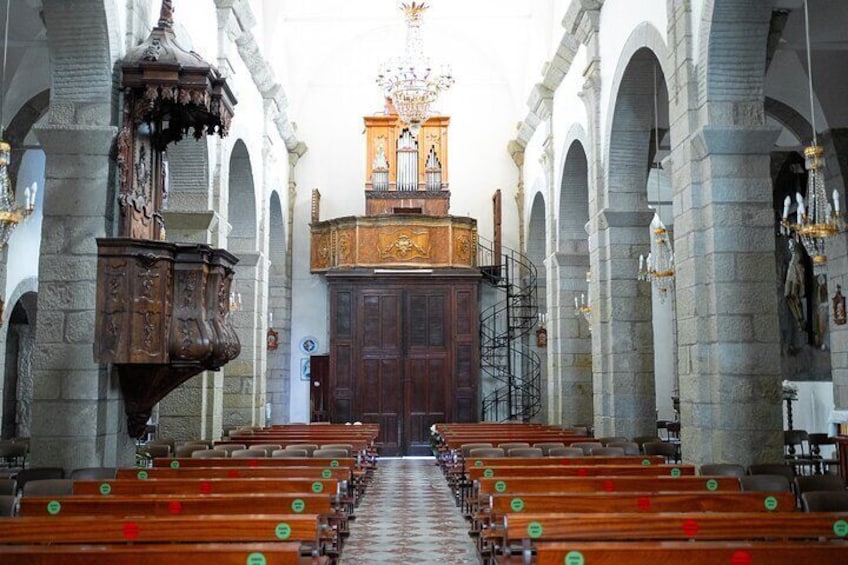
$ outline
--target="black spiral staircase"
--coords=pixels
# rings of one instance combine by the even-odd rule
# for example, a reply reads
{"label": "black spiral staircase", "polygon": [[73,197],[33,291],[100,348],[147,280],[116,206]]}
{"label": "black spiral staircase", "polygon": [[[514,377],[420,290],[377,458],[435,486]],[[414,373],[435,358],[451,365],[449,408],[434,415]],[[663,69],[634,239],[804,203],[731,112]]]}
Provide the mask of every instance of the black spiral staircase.
{"label": "black spiral staircase", "polygon": [[481,416],[482,421],[502,422],[513,421],[527,422],[541,411],[541,366],[539,356],[530,349],[530,332],[537,323],[538,313],[537,290],[537,270],[528,257],[516,251],[503,248],[496,252],[493,243],[481,238],[478,248],[478,262],[485,281],[498,291],[498,301],[481,311],[481,374],[484,383],[494,383],[494,388],[483,397]]}

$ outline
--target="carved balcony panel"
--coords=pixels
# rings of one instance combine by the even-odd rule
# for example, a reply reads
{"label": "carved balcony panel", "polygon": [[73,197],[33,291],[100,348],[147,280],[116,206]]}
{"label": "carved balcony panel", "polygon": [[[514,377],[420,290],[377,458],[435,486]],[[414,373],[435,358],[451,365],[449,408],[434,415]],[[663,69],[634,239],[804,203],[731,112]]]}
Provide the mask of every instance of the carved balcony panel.
{"label": "carved balcony panel", "polygon": [[466,217],[442,216],[428,216],[416,214],[397,214],[389,216],[344,217],[312,224],[311,269],[313,273],[325,272],[332,269],[373,268],[476,268],[477,233],[476,220]]}
{"label": "carved balcony panel", "polygon": [[125,238],[98,238],[98,282],[96,328],[94,358],[97,363],[112,363],[118,374],[124,396],[130,434],[136,437],[140,435],[154,405],[187,379],[205,370],[216,370],[239,354],[240,347],[229,317],[229,290],[237,258],[230,253],[201,244],[181,244]]}

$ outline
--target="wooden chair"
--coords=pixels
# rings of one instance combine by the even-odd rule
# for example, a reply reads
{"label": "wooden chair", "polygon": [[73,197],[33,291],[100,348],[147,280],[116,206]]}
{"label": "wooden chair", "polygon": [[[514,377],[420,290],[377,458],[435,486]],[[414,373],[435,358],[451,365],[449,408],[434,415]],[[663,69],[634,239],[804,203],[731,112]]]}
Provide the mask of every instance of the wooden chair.
{"label": "wooden chair", "polygon": [[785,464],[753,464],[748,466],[748,475],[754,475],[763,474],[784,476],[792,484],[794,484],[795,474],[793,467]]}
{"label": "wooden chair", "polygon": [[591,455],[594,449],[603,447],[601,442],[573,442],[570,447],[582,449],[584,455]]}
{"label": "wooden chair", "polygon": [[625,452],[624,448],[608,446],[592,449],[592,456],[624,456]]}
{"label": "wooden chair", "polygon": [[54,479],[64,479],[64,471],[62,468],[54,467],[36,467],[22,470],[16,474],[15,478],[17,482],[17,487],[19,490],[23,490],[27,482],[35,480]]}
{"label": "wooden chair", "polygon": [[638,436],[633,438],[633,441],[639,446],[642,450],[645,443],[654,442],[662,442],[661,438],[657,436]]}
{"label": "wooden chair", "polygon": [[616,443],[625,442],[629,441],[628,438],[621,436],[615,436],[611,437],[606,437],[598,438],[603,447],[607,447],[611,443]]}
{"label": "wooden chair", "polygon": [[541,442],[539,443],[534,443],[533,446],[534,447],[542,449],[544,455],[547,456],[549,453],[550,449],[560,447],[564,447],[564,443],[560,442]]}
{"label": "wooden chair", "polygon": [[17,497],[13,495],[4,494],[0,494],[0,517],[10,517],[15,516],[16,512],[17,502]]}
{"label": "wooden chair", "polygon": [[640,455],[641,453],[639,445],[635,442],[629,441],[623,442],[612,442],[605,447],[619,447],[623,449],[625,455],[629,456],[633,456]]}
{"label": "wooden chair", "polygon": [[193,457],[193,452],[205,451],[209,449],[201,445],[184,445],[176,448],[174,455],[177,458],[182,458]]}
{"label": "wooden chair", "polygon": [[112,479],[116,478],[117,472],[117,468],[111,467],[92,467],[88,468],[82,468],[76,469],[71,473],[70,478],[72,480],[91,480]]}
{"label": "wooden chair", "polygon": [[308,452],[308,456],[312,456],[313,452],[320,447],[316,444],[299,443],[297,444],[290,444],[285,446],[284,449],[306,450]]}
{"label": "wooden chair", "polygon": [[173,452],[171,447],[166,444],[159,444],[147,443],[139,449],[141,455],[150,460],[156,458],[169,457]]}
{"label": "wooden chair", "polygon": [[536,457],[540,458],[544,456],[543,450],[541,448],[529,447],[517,447],[513,448],[510,448],[507,452],[508,457]]}
{"label": "wooden chair", "polygon": [[554,457],[584,457],[585,455],[583,449],[575,447],[557,447],[549,450],[549,456]]}
{"label": "wooden chair", "polygon": [[243,459],[260,458],[264,458],[268,456],[268,455],[265,449],[251,448],[246,449],[238,450],[230,452],[230,457],[234,459]]}
{"label": "wooden chair", "polygon": [[17,481],[13,478],[8,478],[4,479],[0,479],[0,495],[8,495],[15,496],[17,493]]}
{"label": "wooden chair", "polygon": [[349,456],[347,449],[316,449],[312,454],[312,458],[341,458]]}
{"label": "wooden chair", "polygon": [[746,491],[769,492],[792,492],[791,483],[782,475],[777,475],[760,474],[756,475],[747,475],[740,478],[741,490]]}
{"label": "wooden chair", "polygon": [[243,444],[217,444],[214,449],[224,451],[226,457],[230,457],[233,451],[247,449],[247,445]]}
{"label": "wooden chair", "polygon": [[73,494],[73,480],[69,479],[36,479],[27,481],[22,488],[23,496],[68,496]]}
{"label": "wooden chair", "polygon": [[660,441],[658,442],[647,442],[642,445],[642,448],[645,455],[660,455],[666,458],[667,462],[679,462],[678,446],[672,443]]}
{"label": "wooden chair", "polygon": [[845,492],[845,482],[842,477],[834,475],[813,475],[809,476],[799,476],[795,477],[796,491],[799,495],[809,492],[817,491],[838,492]]}
{"label": "wooden chair", "polygon": [[18,444],[10,442],[6,442],[0,445],[0,460],[5,460],[7,467],[10,468],[17,466],[23,467],[25,465],[26,457],[28,450],[27,446],[23,444]]}
{"label": "wooden chair", "polygon": [[808,434],[806,430],[798,429],[794,430],[784,430],[784,457],[787,464],[792,465],[795,469],[796,475],[807,474],[812,474],[813,470],[813,461],[810,454]]}
{"label": "wooden chair", "polygon": [[200,449],[192,452],[190,456],[193,458],[225,458],[229,456],[228,453],[222,450],[214,449]]}
{"label": "wooden chair", "polygon": [[813,492],[806,492],[801,494],[802,509],[806,512],[848,512],[848,492],[811,491]]}
{"label": "wooden chair", "polygon": [[462,444],[460,448],[463,458],[468,458],[472,449],[481,448],[493,448],[493,443],[477,442],[479,443],[474,443]]}
{"label": "wooden chair", "polygon": [[492,458],[505,457],[505,453],[502,448],[486,447],[478,447],[480,448],[471,449],[468,457],[475,458]]}
{"label": "wooden chair", "polygon": [[302,458],[306,458],[310,457],[309,451],[305,449],[279,449],[272,451],[271,458],[284,458],[291,457]]}
{"label": "wooden chair", "polygon": [[262,449],[266,451],[266,456],[269,457],[272,455],[273,451],[282,449],[282,445],[278,444],[254,444],[250,446],[250,449]]}
{"label": "wooden chair", "polygon": [[836,442],[835,438],[829,436],[825,433],[808,433],[808,441],[810,448],[810,455],[814,469],[814,472],[827,474],[832,466],[836,467],[840,464],[838,458],[830,457],[824,457],[822,454],[822,446],[835,446]]}
{"label": "wooden chair", "polygon": [[530,444],[526,442],[506,442],[504,443],[499,443],[496,447],[503,449],[505,453],[509,453],[511,449],[516,448],[530,448]]}
{"label": "wooden chair", "polygon": [[745,469],[742,465],[725,463],[718,463],[716,464],[705,464],[700,467],[699,475],[712,476],[734,476],[740,478],[746,476]]}

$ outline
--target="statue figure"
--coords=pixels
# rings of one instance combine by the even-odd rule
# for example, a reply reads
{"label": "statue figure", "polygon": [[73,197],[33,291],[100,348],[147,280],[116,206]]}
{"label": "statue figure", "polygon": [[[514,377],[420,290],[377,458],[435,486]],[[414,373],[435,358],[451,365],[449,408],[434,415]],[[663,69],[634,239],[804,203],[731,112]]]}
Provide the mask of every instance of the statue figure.
{"label": "statue figure", "polygon": [[787,270],[784,287],[784,295],[789,310],[801,329],[805,329],[804,300],[806,295],[805,286],[805,269],[802,259],[801,249],[794,240],[789,239],[790,258]]}

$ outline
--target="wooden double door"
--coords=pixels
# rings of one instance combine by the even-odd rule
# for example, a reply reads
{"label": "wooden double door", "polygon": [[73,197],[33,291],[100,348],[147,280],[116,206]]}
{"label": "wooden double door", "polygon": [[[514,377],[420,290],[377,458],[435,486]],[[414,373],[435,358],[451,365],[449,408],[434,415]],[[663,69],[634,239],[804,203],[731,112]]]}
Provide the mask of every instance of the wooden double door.
{"label": "wooden double door", "polygon": [[476,273],[454,272],[449,275],[412,276],[408,275],[329,275],[330,291],[330,317],[329,417],[332,422],[360,421],[380,424],[380,454],[385,455],[430,455],[430,425],[439,422],[477,422],[479,366],[478,300],[477,293],[479,277]]}

